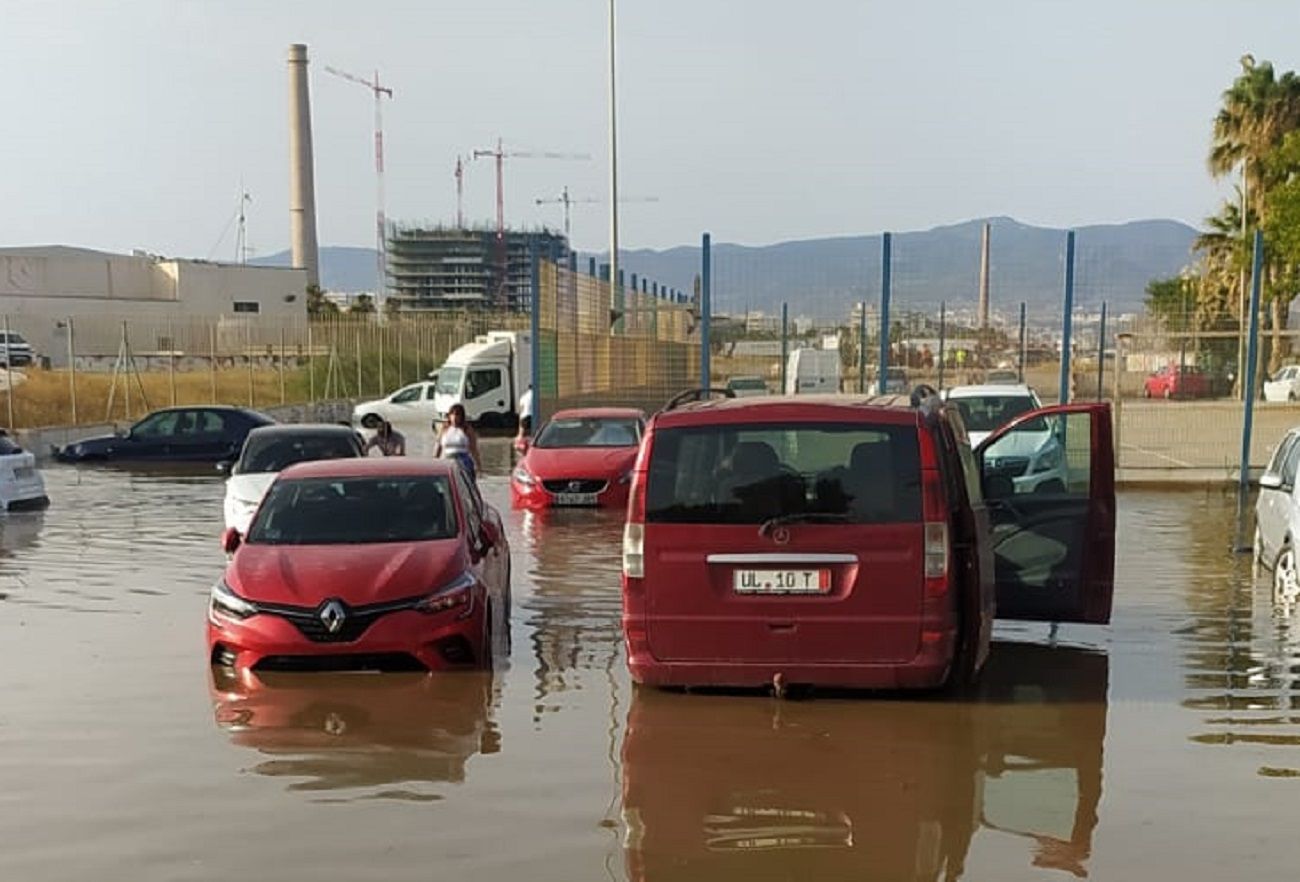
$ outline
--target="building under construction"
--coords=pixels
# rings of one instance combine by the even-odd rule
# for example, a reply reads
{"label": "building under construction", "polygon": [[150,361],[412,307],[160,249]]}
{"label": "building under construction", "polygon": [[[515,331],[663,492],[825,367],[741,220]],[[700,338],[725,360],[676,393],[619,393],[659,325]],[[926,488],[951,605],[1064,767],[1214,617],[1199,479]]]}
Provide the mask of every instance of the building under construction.
{"label": "building under construction", "polygon": [[504,248],[500,248],[495,229],[462,229],[451,227],[420,227],[393,225],[390,230],[387,256],[388,298],[405,311],[431,311],[473,309],[499,309],[527,312],[532,301],[532,264],[534,253],[542,258],[563,261],[568,260],[568,246],[564,236],[547,230],[533,231],[505,231]]}

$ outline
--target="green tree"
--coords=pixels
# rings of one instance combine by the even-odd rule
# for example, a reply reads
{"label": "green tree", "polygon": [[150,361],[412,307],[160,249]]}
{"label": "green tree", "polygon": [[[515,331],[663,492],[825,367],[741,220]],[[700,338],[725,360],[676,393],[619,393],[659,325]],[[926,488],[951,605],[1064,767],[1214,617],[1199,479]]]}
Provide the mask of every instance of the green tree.
{"label": "green tree", "polygon": [[325,297],[324,291],[317,285],[309,285],[306,290],[307,313],[311,317],[317,317],[338,314],[339,310],[337,304]]}
{"label": "green tree", "polygon": [[349,314],[359,315],[372,314],[376,312],[375,302],[372,296],[368,294],[359,294],[350,305],[348,310]]}

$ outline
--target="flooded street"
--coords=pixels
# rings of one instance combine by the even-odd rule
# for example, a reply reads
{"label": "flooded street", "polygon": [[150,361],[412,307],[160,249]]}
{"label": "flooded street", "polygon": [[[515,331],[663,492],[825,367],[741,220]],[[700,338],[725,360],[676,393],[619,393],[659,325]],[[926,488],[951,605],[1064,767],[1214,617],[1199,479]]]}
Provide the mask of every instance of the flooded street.
{"label": "flooded street", "polygon": [[513,555],[512,661],[496,674],[279,676],[250,691],[209,672],[203,630],[209,588],[221,571],[221,480],[206,472],[181,476],[53,467],[46,471],[52,508],[0,520],[0,881],[84,880],[629,879],[1159,879],[1290,878],[1300,860],[1300,641],[1264,583],[1253,585],[1248,558],[1231,556],[1234,499],[1215,491],[1121,493],[1114,623],[1110,628],[1062,627],[1052,648],[1047,626],[1003,627],[981,687],[968,696],[913,699],[822,697],[802,702],[633,690],[624,667],[619,630],[619,516],[577,511],[539,517],[508,511],[509,446],[499,439],[486,444],[485,496],[505,514]]}

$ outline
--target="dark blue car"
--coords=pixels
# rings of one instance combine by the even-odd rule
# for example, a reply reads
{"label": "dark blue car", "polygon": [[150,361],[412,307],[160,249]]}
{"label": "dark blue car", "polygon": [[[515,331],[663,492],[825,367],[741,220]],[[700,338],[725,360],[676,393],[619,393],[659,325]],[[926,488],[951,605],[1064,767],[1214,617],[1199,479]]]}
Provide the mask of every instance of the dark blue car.
{"label": "dark blue car", "polygon": [[269,416],[249,409],[219,406],[183,406],[156,411],[143,418],[129,429],[114,435],[93,437],[68,444],[54,453],[60,462],[222,462],[236,459],[251,429],[275,423]]}

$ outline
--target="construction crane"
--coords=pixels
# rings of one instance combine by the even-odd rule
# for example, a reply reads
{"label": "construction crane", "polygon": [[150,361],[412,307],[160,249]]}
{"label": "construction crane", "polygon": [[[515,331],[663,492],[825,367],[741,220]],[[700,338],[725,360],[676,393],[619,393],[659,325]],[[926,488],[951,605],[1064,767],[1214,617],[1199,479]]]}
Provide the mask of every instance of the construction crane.
{"label": "construction crane", "polygon": [[[572,198],[566,185],[559,197],[551,198],[536,198],[534,203],[538,205],[553,204],[562,204],[564,208],[564,234],[571,247],[571,207],[576,204],[601,204],[607,200],[592,198]],[[636,203],[650,203],[659,201],[657,197],[620,197],[619,204]]]}
{"label": "construction crane", "polygon": [[504,297],[507,280],[507,258],[505,236],[504,201],[504,160],[520,158],[564,160],[591,160],[590,154],[531,151],[504,151],[502,139],[499,138],[495,149],[477,149],[472,152],[472,158],[477,159],[491,157],[495,159],[496,181],[496,212],[497,216],[496,245],[496,261],[498,269],[498,289],[497,293],[498,305],[504,306]]}
{"label": "construction crane", "polygon": [[393,89],[381,85],[378,70],[374,72],[373,80],[366,79],[330,66],[325,66],[325,71],[337,77],[362,86],[372,91],[375,102],[374,128],[375,162],[377,197],[376,228],[377,275],[376,304],[382,315],[386,292],[386,232],[383,145],[382,102],[383,97],[393,98]]}

